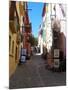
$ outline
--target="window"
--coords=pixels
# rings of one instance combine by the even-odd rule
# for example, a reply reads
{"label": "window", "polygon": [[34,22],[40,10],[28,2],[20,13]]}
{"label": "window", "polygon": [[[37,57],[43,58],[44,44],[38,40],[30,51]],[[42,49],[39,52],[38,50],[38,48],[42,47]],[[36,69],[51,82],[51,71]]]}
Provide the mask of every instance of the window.
{"label": "window", "polygon": [[11,44],[11,36],[9,36],[9,50],[10,52]]}
{"label": "window", "polygon": [[21,42],[23,42],[23,35],[21,35]]}
{"label": "window", "polygon": [[17,61],[17,48],[16,46],[15,55],[15,61]]}
{"label": "window", "polygon": [[24,21],[24,17],[22,17],[23,19],[23,23]]}
{"label": "window", "polygon": [[12,55],[14,52],[14,41],[12,41]]}
{"label": "window", "polygon": [[16,13],[15,11],[14,16],[14,17],[15,29],[17,31],[19,26],[18,23]]}

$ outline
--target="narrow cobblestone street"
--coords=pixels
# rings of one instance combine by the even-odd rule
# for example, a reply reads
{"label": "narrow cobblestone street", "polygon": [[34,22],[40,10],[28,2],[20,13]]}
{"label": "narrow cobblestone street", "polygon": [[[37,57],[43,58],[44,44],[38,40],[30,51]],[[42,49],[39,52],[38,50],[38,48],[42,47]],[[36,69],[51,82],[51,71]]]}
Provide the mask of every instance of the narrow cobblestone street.
{"label": "narrow cobblestone street", "polygon": [[11,79],[10,77],[9,87],[10,89],[14,88],[12,89],[19,88],[26,88],[37,87],[41,87],[56,86],[61,86],[66,85],[66,73],[64,72],[58,72],[60,73],[56,72],[53,72],[49,70],[48,71],[45,67],[45,62],[41,57],[40,55],[34,55],[34,57],[33,55],[29,61],[28,59],[26,63],[19,66],[17,68],[14,74],[15,75],[12,75]]}

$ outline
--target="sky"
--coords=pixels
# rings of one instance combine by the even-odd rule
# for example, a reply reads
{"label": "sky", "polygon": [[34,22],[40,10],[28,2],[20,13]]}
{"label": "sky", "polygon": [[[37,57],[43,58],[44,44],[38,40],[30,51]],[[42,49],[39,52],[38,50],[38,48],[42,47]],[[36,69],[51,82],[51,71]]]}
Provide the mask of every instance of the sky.
{"label": "sky", "polygon": [[32,24],[32,34],[36,37],[38,37],[39,27],[42,21],[42,13],[43,7],[43,3],[33,2],[28,2],[28,9],[32,9],[28,11],[29,17],[29,19]]}

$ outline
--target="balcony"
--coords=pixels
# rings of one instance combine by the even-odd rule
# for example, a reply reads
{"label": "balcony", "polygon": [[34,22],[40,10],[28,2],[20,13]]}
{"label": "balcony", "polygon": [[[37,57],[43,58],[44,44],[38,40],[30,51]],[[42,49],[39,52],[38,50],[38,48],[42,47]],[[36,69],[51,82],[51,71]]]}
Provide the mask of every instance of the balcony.
{"label": "balcony", "polygon": [[9,26],[12,33],[16,33],[15,26],[15,24],[14,20],[10,20],[9,22]]}
{"label": "balcony", "polygon": [[9,20],[9,24],[10,30],[13,32],[11,33],[16,33],[19,29],[19,22],[18,24],[17,20]]}
{"label": "balcony", "polygon": [[12,1],[9,9],[9,26],[12,33],[16,33],[19,29],[19,19],[16,7],[16,2],[14,1]]}
{"label": "balcony", "polygon": [[23,27],[25,27],[25,31],[27,32],[31,32],[31,23],[27,24]]}

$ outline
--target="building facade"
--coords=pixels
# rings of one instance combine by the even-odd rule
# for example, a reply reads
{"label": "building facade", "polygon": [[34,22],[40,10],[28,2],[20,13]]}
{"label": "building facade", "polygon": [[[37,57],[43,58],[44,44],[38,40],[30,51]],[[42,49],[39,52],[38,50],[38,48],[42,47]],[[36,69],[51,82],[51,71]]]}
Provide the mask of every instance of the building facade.
{"label": "building facade", "polygon": [[43,35],[42,27],[42,23],[39,28],[38,39],[38,47],[40,50],[40,54],[43,54],[43,40],[42,33]]}
{"label": "building facade", "polygon": [[18,44],[17,39],[20,39],[16,37],[18,37],[18,34],[19,30],[18,32],[19,28],[19,19],[16,7],[16,2],[14,1],[10,1],[9,8],[9,76],[11,76],[14,72],[19,61],[19,42]]}
{"label": "building facade", "polygon": [[32,26],[29,19],[28,12],[29,8],[28,10],[28,5],[26,1],[25,3],[25,13],[23,19],[24,25],[22,31],[23,29],[23,48],[25,48],[27,52],[27,57],[30,57],[31,53],[31,45],[29,41],[30,35],[31,37],[32,30]]}
{"label": "building facade", "polygon": [[[42,33],[43,40],[43,44],[44,48],[48,49],[47,50],[47,54],[48,52],[47,57],[48,58],[47,61],[48,64],[51,68],[54,64],[54,58],[53,60],[54,56],[54,50],[55,50],[54,46],[56,46],[59,42],[60,44],[58,47],[59,51],[64,53],[63,54],[64,58],[66,55],[66,14],[65,9],[66,11],[66,5],[64,4],[57,4],[45,3],[43,7],[42,16],[42,25],[43,35]],[[55,35],[54,31],[55,33],[55,29],[56,27],[56,29],[59,33],[60,30],[60,35],[58,37],[58,42],[56,41],[54,35]],[[55,24],[55,26],[54,30],[53,28]],[[57,31],[56,33],[57,36]],[[55,40],[55,44],[54,42]]]}
{"label": "building facade", "polygon": [[19,25],[20,28],[18,34],[18,38],[20,35],[20,40],[16,39],[19,41],[20,41],[19,50],[19,59],[20,61],[21,49],[22,47],[23,49],[23,42],[24,44],[23,40],[24,42],[23,37],[23,29],[22,31],[23,27],[21,26],[24,26],[23,18],[25,13],[25,2],[19,1],[17,1],[16,4],[16,6],[19,18],[19,22],[20,26]]}
{"label": "building facade", "polygon": [[25,48],[27,51],[27,55],[30,56],[31,52],[31,45],[29,40],[31,33],[31,28],[32,30],[31,24],[29,20],[28,11],[28,7],[27,2],[17,1],[10,1],[9,4],[9,76],[13,76],[12,75],[15,71],[18,64],[19,64],[21,53],[21,48]]}

